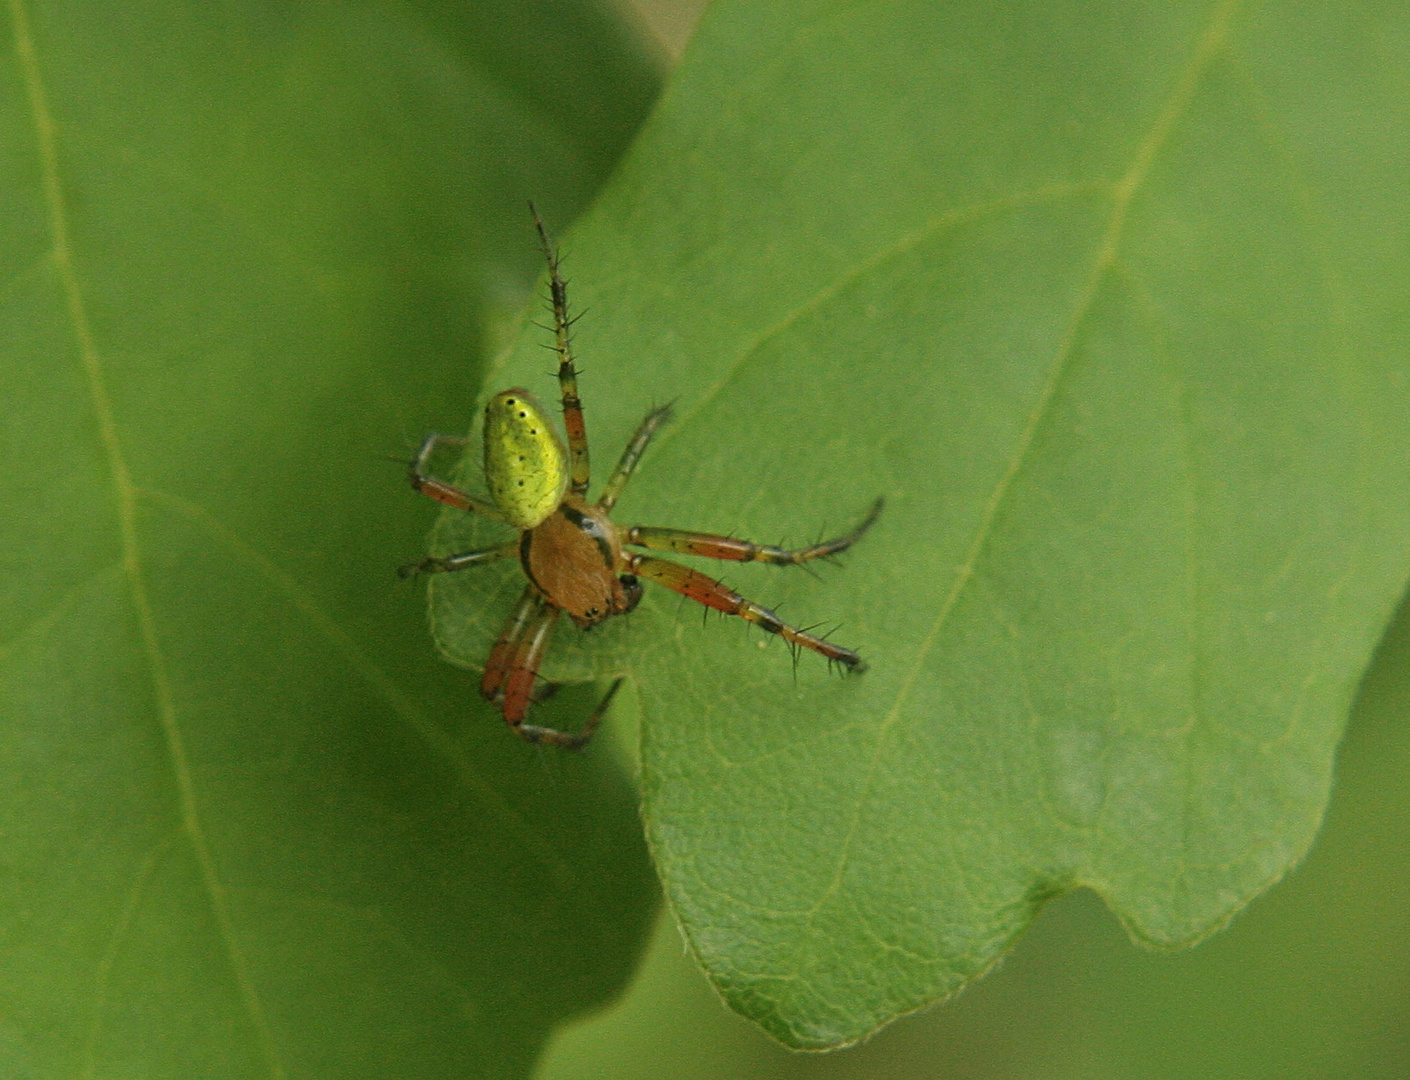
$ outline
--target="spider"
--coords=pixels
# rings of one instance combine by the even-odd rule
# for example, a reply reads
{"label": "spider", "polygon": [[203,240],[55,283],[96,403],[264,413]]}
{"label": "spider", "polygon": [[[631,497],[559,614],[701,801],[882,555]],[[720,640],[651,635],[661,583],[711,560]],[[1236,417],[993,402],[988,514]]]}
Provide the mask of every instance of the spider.
{"label": "spider", "polygon": [[623,680],[617,679],[577,734],[526,723],[531,704],[547,694],[534,692],[537,674],[560,612],[584,629],[633,610],[642,597],[642,579],[654,581],[720,613],[741,617],[786,640],[794,650],[808,648],[855,674],[867,669],[859,654],[792,625],[707,575],[666,560],[624,550],[633,547],[735,561],[795,565],[838,554],[856,542],[877,519],[883,504],[878,498],[858,526],[839,538],[792,550],[719,535],[657,527],[617,525],[608,517],[657,429],[670,417],[670,405],[653,409],[641,423],[595,504],[588,502],[589,452],[571,345],[566,290],[555,251],[537,211],[530,207],[547,264],[559,362],[557,373],[567,442],[567,450],[542,406],[524,388],[507,389],[488,400],[484,428],[484,476],[492,499],[475,496],[429,474],[429,461],[441,446],[465,446],[466,438],[429,434],[408,469],[412,488],[447,505],[508,524],[519,531],[518,538],[497,547],[423,559],[400,568],[401,575],[458,571],[517,555],[528,583],[489,655],[480,687],[483,697],[497,703],[509,728],[526,741],[576,749],[589,742]]}

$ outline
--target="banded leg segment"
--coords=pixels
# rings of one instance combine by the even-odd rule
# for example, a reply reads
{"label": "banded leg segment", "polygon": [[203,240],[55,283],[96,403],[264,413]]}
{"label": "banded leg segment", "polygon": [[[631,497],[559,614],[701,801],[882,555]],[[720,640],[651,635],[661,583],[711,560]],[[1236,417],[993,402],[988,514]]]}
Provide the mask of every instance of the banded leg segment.
{"label": "banded leg segment", "polygon": [[438,449],[444,446],[462,447],[468,443],[467,438],[432,434],[427,436],[413,461],[409,465],[408,476],[411,486],[418,492],[452,507],[484,516],[501,522],[505,520],[501,511],[491,503],[430,475],[428,471],[430,459]]}
{"label": "banded leg segment", "polygon": [[560,610],[540,601],[535,611],[530,615],[513,646],[498,697],[504,720],[523,737],[528,738],[521,729],[533,699],[535,682]]}
{"label": "banded leg segment", "polygon": [[526,585],[513,611],[504,626],[489,656],[481,682],[480,691],[485,698],[492,701],[500,696],[507,675],[515,663],[516,654],[528,626],[543,604],[541,594],[531,585]]}
{"label": "banded leg segment", "polygon": [[668,561],[649,556],[632,554],[624,559],[630,573],[659,583],[703,605],[730,615],[737,615],[786,640],[791,646],[808,648],[841,665],[848,671],[860,673],[868,667],[859,654],[783,622],[775,613],[741,596],[720,582],[694,570]]}
{"label": "banded leg segment", "polygon": [[625,449],[597,504],[604,512],[610,512],[624,489],[656,431],[671,416],[671,405],[657,407],[648,414]]}
{"label": "banded leg segment", "polygon": [[537,590],[530,585],[525,591],[492,650],[481,684],[481,692],[486,698],[499,703],[504,720],[518,736],[528,742],[549,744],[577,750],[586,745],[601,722],[622,680],[616,681],[577,734],[525,723],[531,704],[541,697],[534,692],[538,673],[560,610],[545,602]]}
{"label": "banded leg segment", "polygon": [[759,544],[724,536],[675,529],[637,526],[624,530],[623,543],[649,549],[701,556],[721,560],[748,562],[756,561],[779,565],[795,565],[837,554],[849,548],[873,525],[881,510],[884,500],[878,499],[861,522],[846,535],[803,548],[791,549]]}
{"label": "banded leg segment", "polygon": [[568,316],[566,284],[561,275],[557,256],[536,208],[530,202],[530,208],[548,266],[551,299],[554,315],[556,339],[555,348],[559,358],[558,376],[565,428],[568,436],[571,470],[570,490],[575,495],[584,496],[589,485],[590,471],[589,454],[581,403],[577,390],[576,377],[577,373],[571,351],[570,332],[572,321]]}
{"label": "banded leg segment", "polygon": [[619,677],[613,682],[580,731],[576,735],[537,725],[522,724],[515,728],[520,737],[530,742],[543,742],[570,749],[582,749],[591,739],[607,712],[624,679]]}
{"label": "banded leg segment", "polygon": [[516,540],[495,548],[464,552],[442,557],[428,556],[416,562],[401,566],[398,570],[399,577],[405,578],[424,573],[453,572],[501,560],[517,553],[519,542]]}

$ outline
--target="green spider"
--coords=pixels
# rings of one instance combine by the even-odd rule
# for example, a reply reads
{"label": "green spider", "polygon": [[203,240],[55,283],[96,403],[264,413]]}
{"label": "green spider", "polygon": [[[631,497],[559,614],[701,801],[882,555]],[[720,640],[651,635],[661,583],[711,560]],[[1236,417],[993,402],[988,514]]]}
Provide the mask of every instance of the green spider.
{"label": "green spider", "polygon": [[430,459],[441,446],[465,446],[466,438],[428,435],[408,470],[412,488],[449,506],[505,523],[519,530],[518,538],[498,547],[424,559],[401,568],[401,575],[456,571],[517,555],[528,583],[489,656],[480,688],[484,698],[498,703],[509,727],[524,740],[581,749],[594,734],[622,680],[617,679],[577,735],[526,723],[541,663],[560,611],[584,629],[634,609],[642,596],[642,579],[654,581],[724,614],[741,616],[797,647],[812,649],[850,672],[861,673],[867,666],[858,654],[794,626],[706,575],[666,560],[623,550],[628,546],[736,561],[797,565],[845,551],[876,521],[883,504],[878,498],[859,525],[842,537],[791,550],[710,534],[656,527],[620,527],[608,517],[656,430],[670,415],[669,406],[652,410],[640,425],[596,503],[585,501],[589,480],[589,452],[569,336],[566,291],[555,252],[537,212],[531,209],[548,266],[559,365],[557,375],[567,436],[567,450],[546,413],[530,393],[518,387],[498,393],[487,403],[484,430],[484,475],[492,500],[473,495],[428,474]]}

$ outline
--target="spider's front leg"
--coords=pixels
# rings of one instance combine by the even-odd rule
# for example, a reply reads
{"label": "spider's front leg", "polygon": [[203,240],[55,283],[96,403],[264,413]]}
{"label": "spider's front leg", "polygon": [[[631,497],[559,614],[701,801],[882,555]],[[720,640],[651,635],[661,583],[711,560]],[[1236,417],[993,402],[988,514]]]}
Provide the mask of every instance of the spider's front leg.
{"label": "spider's front leg", "polygon": [[550,291],[555,323],[555,349],[559,358],[557,377],[559,382],[564,423],[568,437],[571,472],[570,489],[573,495],[585,496],[590,480],[589,452],[581,403],[577,390],[576,377],[577,373],[571,349],[570,332],[573,320],[568,315],[566,284],[562,277],[556,252],[534,205],[530,202],[530,208],[548,266]]}
{"label": "spider's front leg", "polygon": [[756,561],[780,565],[798,565],[839,554],[854,544],[875,523],[883,507],[883,499],[878,498],[859,525],[843,536],[803,548],[791,549],[759,544],[720,535],[665,528],[635,526],[622,531],[622,542],[633,546],[731,561]]}
{"label": "spider's front leg", "polygon": [[535,682],[560,610],[546,602],[533,586],[527,586],[492,650],[481,682],[481,693],[488,699],[499,703],[503,717],[512,730],[525,741],[549,744],[571,749],[582,749],[593,736],[623,680],[617,678],[578,734],[573,734],[546,727],[525,723],[532,702],[536,699]]}
{"label": "spider's front leg", "polygon": [[646,415],[632,439],[624,450],[617,466],[599,498],[597,506],[605,512],[610,512],[634,472],[657,429],[670,418],[673,409],[669,404],[655,408]]}
{"label": "spider's front leg", "polygon": [[697,602],[726,614],[739,616],[759,626],[766,631],[783,637],[791,646],[808,648],[841,665],[849,672],[862,673],[867,667],[865,661],[854,651],[840,646],[784,622],[773,612],[745,598],[718,581],[694,570],[668,561],[644,555],[630,554],[624,556],[623,561],[629,573],[657,582]]}

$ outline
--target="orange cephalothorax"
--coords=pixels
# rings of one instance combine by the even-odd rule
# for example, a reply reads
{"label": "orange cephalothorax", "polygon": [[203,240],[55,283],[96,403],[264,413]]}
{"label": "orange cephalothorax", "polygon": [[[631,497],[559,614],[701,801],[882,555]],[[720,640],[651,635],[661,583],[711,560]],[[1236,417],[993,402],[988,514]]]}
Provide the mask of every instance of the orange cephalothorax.
{"label": "orange cephalothorax", "polygon": [[566,496],[556,511],[536,527],[522,533],[518,554],[525,574],[549,603],[562,610],[580,626],[588,627],[612,615],[631,609],[630,596],[617,576],[621,553],[616,529],[604,512],[576,496]]}

